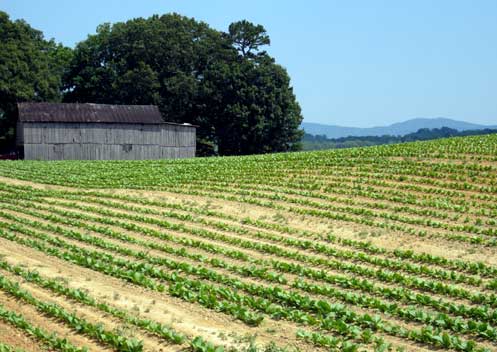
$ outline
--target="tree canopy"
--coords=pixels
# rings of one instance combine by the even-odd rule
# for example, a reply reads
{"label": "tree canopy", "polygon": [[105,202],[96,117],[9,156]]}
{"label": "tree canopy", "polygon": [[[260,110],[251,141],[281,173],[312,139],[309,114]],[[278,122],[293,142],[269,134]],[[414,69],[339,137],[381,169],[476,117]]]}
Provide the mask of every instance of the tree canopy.
{"label": "tree canopy", "polygon": [[12,143],[14,136],[14,129],[16,118],[16,103],[22,101],[60,101],[62,96],[62,78],[71,58],[72,50],[56,43],[52,40],[45,40],[42,32],[34,29],[22,20],[12,21],[5,12],[0,11],[0,148],[4,149]]}
{"label": "tree canopy", "polygon": [[[237,50],[244,56],[253,56],[260,46],[270,45],[270,39],[266,32],[265,28],[261,25],[255,25],[248,21],[244,20],[230,24],[228,34],[229,38]],[[265,52],[261,53],[265,55]]]}
{"label": "tree canopy", "polygon": [[299,106],[293,93],[287,71],[277,64],[260,46],[269,44],[269,39],[263,27],[243,21],[232,24],[227,34],[210,28],[207,24],[176,14],[168,14],[145,19],[140,18],[121,23],[100,25],[96,33],[77,45],[66,78],[66,101],[126,104],[157,104],[165,118],[170,121],[198,124],[198,152],[205,155],[216,153],[223,155],[247,154],[293,150],[299,147],[301,135],[299,128],[302,118]]}
{"label": "tree canopy", "polygon": [[99,25],[96,32],[77,44],[73,50],[43,38],[43,34],[22,21],[11,21],[5,13],[0,13],[0,37],[1,41],[0,60],[0,112],[2,135],[13,131],[15,103],[19,101],[54,101],[120,104],[157,104],[166,121],[197,124],[197,152],[201,155],[232,155],[287,151],[300,148],[302,114],[285,69],[276,63],[263,48],[271,42],[263,26],[244,21],[232,23],[226,33],[211,28],[205,23],[176,14],[157,15],[147,18],[138,18],[119,23]]}
{"label": "tree canopy", "polygon": [[422,128],[415,132],[400,136],[393,135],[371,136],[351,136],[331,139],[324,135],[314,135],[305,133],[302,142],[304,150],[316,150],[342,148],[348,148],[400,143],[431,140],[458,136],[460,137],[464,136],[481,135],[497,133],[496,129],[465,130],[460,131],[448,127],[432,128]]}

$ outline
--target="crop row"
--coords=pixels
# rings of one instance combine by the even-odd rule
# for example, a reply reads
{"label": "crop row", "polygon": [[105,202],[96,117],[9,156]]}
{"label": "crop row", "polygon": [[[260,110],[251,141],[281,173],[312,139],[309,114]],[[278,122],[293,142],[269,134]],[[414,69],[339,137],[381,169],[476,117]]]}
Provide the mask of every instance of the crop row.
{"label": "crop row", "polygon": [[[358,207],[352,207],[347,205],[339,206],[332,203],[325,203],[312,201],[304,197],[297,198],[286,196],[280,193],[269,193],[250,190],[242,190],[248,186],[229,186],[225,184],[216,185],[215,182],[208,184],[202,184],[198,186],[192,183],[188,186],[183,186],[182,189],[192,191],[199,189],[204,191],[208,191],[210,195],[214,195],[218,194],[220,199],[225,194],[231,195],[238,198],[239,201],[247,201],[248,196],[255,205],[259,199],[263,201],[256,205],[270,206],[284,210],[289,210],[298,211],[302,213],[316,216],[328,214],[333,214],[338,220],[351,221],[362,223],[366,225],[374,224],[373,218],[398,222],[405,224],[444,230],[456,233],[461,232],[479,236],[465,237],[449,234],[441,233],[440,235],[449,239],[467,239],[469,240],[481,238],[490,242],[497,242],[494,238],[490,239],[481,236],[497,236],[497,230],[491,227],[487,227],[483,228],[478,225],[466,224],[455,224],[438,221],[423,217],[411,217],[400,215],[396,212],[389,212],[376,203],[370,203],[374,210]],[[298,209],[289,205],[298,205]],[[273,203],[268,202],[264,203],[265,199]],[[490,225],[496,225],[493,221]],[[280,203],[289,204],[286,206]]]}
{"label": "crop row", "polygon": [[[433,269],[427,266],[414,265],[405,261],[386,259],[373,255],[362,252],[338,249],[309,239],[297,239],[293,238],[260,231],[254,232],[238,226],[191,216],[170,211],[155,211],[149,208],[136,207],[108,201],[95,199],[82,199],[79,197],[66,197],[68,198],[93,203],[111,208],[117,208],[121,210],[125,210],[133,214],[138,213],[152,215],[159,215],[165,217],[201,224],[204,228],[209,227],[219,230],[230,232],[242,235],[270,241],[299,249],[308,250],[328,256],[339,258],[340,260],[357,261],[366,263],[396,271],[400,270],[419,275],[448,280],[458,283],[464,283],[475,286],[480,286],[482,280],[477,277],[469,276],[452,271],[450,272],[438,269]],[[46,199],[38,201],[49,204],[74,209],[80,209],[87,212],[96,211],[97,209],[93,207],[85,207],[80,204],[74,203],[63,203]],[[124,216],[119,213],[104,212],[108,216]],[[67,212],[62,216],[79,216],[72,212]]]}
{"label": "crop row", "polygon": [[[460,145],[451,149],[451,154],[447,154],[444,150],[446,141],[437,141],[434,145],[427,142],[392,146],[333,151],[256,156],[251,157],[218,159],[201,159],[176,161],[136,162],[124,162],[118,163],[106,162],[93,165],[89,162],[76,162],[57,165],[43,165],[38,163],[36,169],[32,166],[36,162],[16,163],[12,162],[0,164],[0,172],[7,176],[22,177],[33,180],[37,179],[47,183],[70,184],[82,186],[101,187],[112,187],[149,188],[167,181],[186,183],[191,180],[201,179],[208,175],[218,176],[222,179],[236,178],[247,173],[260,173],[266,169],[273,170],[285,169],[284,165],[292,165],[296,168],[304,169],[315,168],[326,169],[326,165],[343,165],[343,167],[351,167],[369,162],[378,164],[378,169],[388,161],[390,157],[400,158],[405,157],[442,157],[449,159],[466,158],[466,154],[458,156],[457,152],[466,153],[466,150],[475,150],[475,138],[458,139]],[[476,144],[478,149],[491,153],[496,153],[495,137],[489,136]],[[470,157],[484,160],[493,160],[496,156],[475,154]],[[100,177],[102,173],[106,173],[106,177]]]}
{"label": "crop row", "polygon": [[[31,192],[22,196],[34,200],[38,196],[60,197],[65,199],[80,200],[106,206],[148,214],[161,215],[187,221],[200,222],[204,225],[214,226],[218,228],[232,231],[239,233],[247,234],[245,229],[217,221],[208,221],[189,215],[193,213],[200,214],[249,225],[253,227],[258,227],[264,230],[268,229],[303,237],[311,237],[310,240],[323,239],[323,235],[306,231],[296,230],[289,227],[247,218],[239,220],[221,213],[201,208],[154,201],[146,201],[140,198],[91,193],[68,194],[59,192]],[[338,238],[334,236],[328,235],[323,240],[353,248],[353,251],[337,251],[337,255],[341,255],[343,259],[354,255],[353,259],[381,265],[382,259],[377,258],[377,254],[386,254],[403,260],[394,262],[387,260],[389,266],[395,269],[441,278],[450,278],[458,282],[464,282],[475,285],[479,282],[478,278],[464,276],[453,271],[449,272],[433,269],[427,266],[417,267],[405,262],[408,259],[432,265],[439,265],[453,269],[461,270],[480,275],[492,277],[497,273],[497,268],[491,268],[483,263],[465,262],[458,260],[451,260],[426,254],[415,254],[411,251],[398,250],[388,253],[384,249],[372,246],[371,243]],[[146,205],[170,208],[187,212],[187,215],[182,215],[169,211],[155,211],[149,208],[136,207],[108,201],[100,198],[109,198]],[[282,237],[265,235],[265,239],[280,242]],[[368,256],[361,252],[357,252],[357,248],[372,253],[376,256]],[[300,241],[301,248],[309,247],[307,244],[301,245],[304,241]],[[19,188],[15,188],[16,194],[20,195]],[[261,231],[256,234],[260,237]],[[90,199],[88,195],[94,196]]]}
{"label": "crop row", "polygon": [[64,285],[58,280],[43,278],[38,272],[26,270],[20,266],[15,266],[11,265],[4,260],[0,260],[0,268],[8,271],[16,275],[21,277],[28,282],[34,283],[41,287],[49,290],[58,295],[62,295],[69,299],[88,306],[96,308],[104,313],[108,314],[123,321],[128,324],[138,327],[163,339],[168,342],[176,344],[181,344],[185,342],[185,337],[164,325],[154,321],[145,319],[141,319],[128,313],[127,311],[116,308],[105,303],[98,302],[84,290],[70,288]]}
{"label": "crop row", "polygon": [[[458,315],[473,317],[480,319],[497,321],[497,311],[492,311],[484,306],[473,308],[468,308],[463,305],[457,305],[449,303],[444,303],[440,300],[434,299],[427,295],[416,294],[405,289],[397,289],[383,288],[373,285],[366,280],[360,280],[348,277],[332,275],[325,272],[283,262],[271,260],[273,267],[281,271],[308,277],[316,280],[325,281],[349,289],[359,289],[366,292],[383,295],[385,297],[413,303],[427,305]],[[333,297],[348,303],[374,309],[396,315],[405,320],[410,317],[396,306],[380,300],[361,295],[361,296],[339,290],[330,290],[328,287],[325,294],[329,296],[330,292],[334,293]],[[136,240],[132,237],[113,232],[108,229],[100,229],[86,225],[82,228],[101,233],[131,243],[139,243],[147,247],[164,251],[208,263],[216,267],[226,268],[220,260],[207,260],[197,255],[191,255],[184,249],[179,250],[169,249],[167,247]],[[276,276],[264,270],[238,268],[231,266],[230,270],[236,273],[272,281]],[[427,323],[432,323],[436,321],[444,321],[444,319],[437,319],[430,315],[418,310],[417,320]],[[292,285],[296,288],[306,290],[310,292],[316,292],[314,285],[302,285],[298,282]],[[459,325],[478,325],[479,323],[470,321],[466,323],[460,320]],[[450,320],[447,316],[448,323],[442,326],[451,326]],[[161,233],[152,233],[157,237],[161,237]],[[49,217],[53,222],[57,219],[53,217]],[[69,223],[66,219],[63,223]],[[465,327],[467,331],[472,330]],[[277,282],[286,282],[281,280]]]}
{"label": "crop row", "polygon": [[[204,288],[208,285],[183,278],[176,272],[168,273],[140,263],[132,263],[98,252],[86,250],[70,245],[59,239],[51,239],[34,231],[27,231],[17,226],[13,226],[16,230],[29,234],[31,238],[23,238],[0,230],[0,236],[23,245],[35,248],[43,252],[85,267],[105,273],[157,291],[162,292],[166,290],[164,286],[155,282],[147,276],[158,276],[165,281],[169,275],[169,280],[173,282],[166,291],[173,296],[181,298],[191,302],[198,302],[212,309],[226,313],[231,313],[219,308],[217,295],[204,289],[198,296],[200,300],[196,300],[195,288]],[[263,299],[253,299],[248,296],[242,297],[226,287],[220,287],[217,293],[222,294],[226,297],[236,301],[249,303],[260,310],[281,318],[285,317],[303,323],[311,318],[314,324],[318,324],[321,320],[299,311],[282,307]],[[326,329],[345,335],[349,338],[352,336],[349,330],[350,324],[346,324],[346,329],[341,324],[341,320],[334,321],[327,319]],[[71,248],[72,252],[67,251],[63,252],[56,248],[46,246],[41,242],[31,239],[41,237],[55,245],[66,248]],[[249,325],[260,324],[260,320],[245,321]],[[239,303],[235,304],[239,311],[244,310]],[[324,326],[324,321],[320,324]]]}
{"label": "crop row", "polygon": [[[497,319],[497,311],[488,309],[488,306],[482,306],[471,308],[461,305],[456,305],[449,302],[445,303],[428,295],[424,295],[410,291],[406,289],[392,289],[373,285],[366,280],[362,280],[349,277],[333,275],[327,273],[323,271],[311,269],[304,266],[271,260],[271,264],[273,268],[279,271],[306,276],[318,280],[323,280],[330,283],[337,284],[345,288],[359,289],[363,291],[381,295],[385,297],[398,299],[409,302],[428,305],[455,314],[487,320],[493,320]],[[105,235],[112,235],[129,242],[130,238],[123,238],[122,235],[114,234],[107,229],[103,231],[97,228],[85,227],[89,230],[100,232]],[[268,279],[267,276],[259,275],[260,271],[254,271],[244,270],[245,275],[249,275],[260,278]],[[140,231],[140,226],[126,226],[123,223],[112,221],[110,222],[114,225],[124,226],[129,230]],[[155,231],[149,230],[146,233],[155,237],[166,239],[172,238]],[[175,253],[182,256],[187,255],[187,251],[180,250]],[[53,222],[58,218],[49,217]],[[194,256],[190,256],[191,259],[199,259]],[[235,270],[239,274],[242,270]],[[107,217],[105,223],[110,221]],[[31,215],[37,215],[31,211]],[[67,219],[62,222],[68,223]],[[270,278],[276,277],[271,274]],[[160,249],[158,246],[154,249]],[[192,242],[186,242],[193,244]]]}
{"label": "crop row", "polygon": [[28,322],[21,314],[8,310],[0,303],[0,319],[17,328],[34,337],[46,346],[57,351],[66,352],[88,352],[88,349],[84,347],[82,348],[73,345],[65,338],[60,338],[54,333],[47,332],[47,331]]}
{"label": "crop row", "polygon": [[[363,276],[375,278],[386,282],[390,282],[407,286],[426,291],[467,299],[476,304],[487,304],[492,307],[497,307],[497,296],[493,294],[487,294],[471,291],[451,285],[447,285],[439,282],[421,279],[417,277],[406,276],[394,271],[387,272],[380,269],[376,270],[354,264],[350,264],[343,262],[302,254],[298,252],[291,252],[275,246],[257,242],[253,242],[223,235],[216,236],[222,236],[227,241],[233,242],[246,248],[260,250],[268,252],[273,255],[285,257],[317,265],[324,265],[330,268],[358,274]],[[97,211],[107,216],[120,216],[124,218],[137,220],[147,223],[157,224],[170,229],[178,229],[186,231],[182,225],[168,223],[162,220],[118,213],[114,213],[94,208],[93,211]],[[205,230],[192,229],[194,233],[203,232],[201,233],[215,236],[217,235]],[[35,215],[32,211],[24,210],[26,212]],[[85,220],[94,220],[87,216]],[[28,209],[34,205],[26,205]],[[63,215],[67,216],[68,212],[64,212]],[[61,217],[58,221],[64,221]]]}
{"label": "crop row", "polygon": [[[312,190],[299,190],[292,187],[292,181],[285,180],[281,180],[277,182],[265,181],[262,178],[254,181],[238,180],[229,182],[218,180],[204,180],[192,182],[195,187],[200,189],[214,185],[218,187],[226,187],[226,191],[234,188],[240,190],[265,192],[269,194],[286,194],[287,196],[300,197],[316,200],[343,204],[349,206],[363,207],[367,209],[406,213],[423,217],[429,216],[430,217],[444,220],[448,219],[452,222],[456,222],[460,219],[466,221],[460,214],[483,216],[488,220],[475,219],[474,223],[480,222],[491,226],[497,224],[494,220],[497,213],[493,206],[484,211],[482,201],[478,205],[477,211],[470,208],[469,202],[463,205],[451,205],[444,204],[442,211],[427,206],[428,204],[440,206],[441,202],[421,202],[417,200],[410,202],[404,191],[402,197],[387,198],[386,196],[373,191],[369,188],[363,189],[365,182],[359,182],[362,180],[356,180],[357,184],[347,185],[342,178],[337,186],[328,184],[324,184],[318,187],[316,191]],[[368,201],[354,200],[358,196],[368,199]],[[389,204],[393,202],[401,204]]]}
{"label": "crop row", "polygon": [[[335,316],[345,317],[354,321],[358,321],[363,325],[370,327],[374,326],[374,329],[380,329],[380,328],[388,333],[396,335],[400,335],[403,337],[410,336],[408,332],[401,328],[388,326],[386,327],[382,324],[378,324],[372,325],[371,318],[367,315],[359,317],[350,311],[343,311],[343,307],[339,306],[331,306],[323,301],[319,301],[319,303],[307,303],[306,305],[302,306],[302,297],[294,294],[285,297],[286,302],[291,299],[291,306],[299,305],[307,309],[317,310],[322,313],[324,312],[331,313],[327,309],[332,309]],[[282,296],[282,291],[275,291],[275,289],[267,288],[262,292],[266,297],[276,297],[281,300],[286,296]],[[337,326],[334,324],[330,326],[330,321],[325,320],[321,323],[321,327],[331,328],[336,330]],[[242,287],[239,283],[239,287],[245,289],[252,288],[252,294],[261,294],[261,288],[254,290],[254,286],[250,287],[251,286]],[[274,311],[275,307],[272,307],[274,317],[274,313],[281,314],[285,311]],[[298,319],[302,319],[306,315],[300,315]],[[157,276],[157,272],[151,274]],[[287,318],[290,316],[286,315],[283,317]],[[326,321],[328,325],[323,325]],[[184,267],[182,268],[186,269],[189,267]],[[222,279],[226,282],[226,278]],[[308,315],[306,319],[310,319]],[[414,334],[410,337],[413,338]]]}
{"label": "crop row", "polygon": [[70,313],[56,303],[44,302],[34,297],[27,291],[21,288],[19,284],[8,279],[4,276],[0,274],[0,289],[12,296],[22,301],[35,307],[38,311],[63,323],[71,327],[74,331],[88,336],[121,352],[139,352],[143,350],[143,342],[135,339],[130,339],[111,331],[105,329],[103,325],[90,323],[85,319],[79,316],[75,313]]}
{"label": "crop row", "polygon": [[[239,319],[249,325],[259,325],[263,317],[252,312],[240,304],[245,303],[244,297],[231,290],[224,290],[215,286],[184,278],[178,274],[183,267],[177,263],[164,259],[160,260],[164,266],[167,262],[172,266],[177,265],[177,271],[164,271],[144,263],[115,258],[108,253],[87,250],[67,243],[59,238],[54,238],[25,228],[19,225],[8,225],[0,222],[0,226],[7,226],[11,229],[43,240],[56,247],[47,247],[39,242],[33,242],[29,239],[19,239],[14,235],[13,239],[29,245],[38,246],[47,252],[60,258],[69,252],[60,252],[57,247],[72,251],[77,264],[99,269],[103,265],[102,272],[148,288],[162,292],[166,290],[165,286],[149,278],[148,276],[156,277],[163,281],[169,282],[169,293],[185,300],[199,303],[209,308],[229,314]],[[90,236],[81,235],[80,240],[86,240],[102,247],[111,248],[112,244],[100,241],[96,238],[90,239]],[[136,253],[121,247],[121,252],[131,255],[133,253],[145,260],[149,254],[144,252]],[[220,300],[215,297],[224,297],[240,303],[232,303],[227,300]],[[75,233],[71,233],[75,237],[80,237]]]}
{"label": "crop row", "polygon": [[[10,190],[17,194],[22,194],[26,197],[26,192],[30,192],[28,198],[45,196],[72,199],[78,199],[83,196],[87,202],[89,196],[98,198],[98,202],[102,204],[102,198],[105,198],[149,206],[174,209],[196,214],[208,216],[245,224],[265,230],[273,230],[294,235],[301,237],[309,237],[322,240],[324,235],[307,231],[299,230],[286,226],[248,218],[239,219],[224,213],[208,210],[202,207],[196,207],[160,201],[154,201],[136,197],[96,192],[81,191],[75,192],[42,191],[33,189],[29,187],[13,186],[4,187],[0,183],[0,187],[3,191]],[[455,270],[491,277],[497,276],[497,268],[489,266],[482,262],[474,262],[464,261],[457,259],[449,259],[425,253],[416,253],[410,250],[405,250],[397,249],[394,251],[389,251],[372,245],[368,242],[346,239],[328,234],[324,238],[327,241],[356,249],[359,249],[377,255],[377,254],[386,255],[396,258],[402,259],[402,261],[411,260],[415,262],[440,266]]]}
{"label": "crop row", "polygon": [[[168,187],[168,191],[183,194],[213,198],[250,204],[277,210],[287,211],[295,214],[315,217],[337,221],[351,222],[377,228],[403,232],[404,233],[420,237],[425,237],[429,236],[457,242],[470,243],[476,245],[492,246],[497,246],[497,237],[493,237],[489,238],[481,235],[474,235],[470,236],[465,234],[440,232],[436,233],[432,232],[428,233],[427,229],[420,229],[416,227],[409,227],[403,224],[394,223],[389,221],[389,217],[396,218],[396,216],[387,214],[385,221],[375,221],[367,217],[356,215],[351,215],[344,210],[342,213],[326,210],[311,209],[294,206],[283,205],[273,202],[280,197],[276,194],[273,199],[265,200],[249,195],[242,191],[238,191],[237,194],[226,194],[222,188],[212,191],[199,190],[193,187],[183,186]],[[267,195],[265,198],[271,197]]]}
{"label": "crop row", "polygon": [[[369,242],[348,239],[335,236],[331,234],[323,235],[312,231],[295,229],[285,225],[247,218],[238,219],[238,218],[230,215],[201,207],[146,199],[137,197],[104,193],[100,192],[61,192],[53,191],[47,192],[36,191],[36,195],[68,199],[81,199],[85,201],[91,201],[105,205],[104,199],[109,199],[151,207],[156,207],[183,211],[190,214],[204,215],[210,217],[235,222],[264,230],[271,230],[313,240],[321,240],[347,247],[353,248],[355,253],[359,250],[377,255],[379,254],[401,259],[401,263],[409,260],[418,263],[440,266],[453,270],[462,271],[474,274],[490,277],[495,277],[497,274],[497,267],[492,267],[482,262],[471,262],[458,259],[449,259],[434,255],[425,253],[416,253],[411,250],[405,250],[397,249],[393,251],[389,251],[383,248],[376,247]],[[171,212],[166,212],[165,215],[170,217]],[[26,188],[16,188],[16,190],[26,190]],[[145,212],[153,212],[149,207]],[[453,271],[448,274],[453,277]],[[30,193],[35,190],[29,189]],[[134,212],[137,207],[133,207]]]}

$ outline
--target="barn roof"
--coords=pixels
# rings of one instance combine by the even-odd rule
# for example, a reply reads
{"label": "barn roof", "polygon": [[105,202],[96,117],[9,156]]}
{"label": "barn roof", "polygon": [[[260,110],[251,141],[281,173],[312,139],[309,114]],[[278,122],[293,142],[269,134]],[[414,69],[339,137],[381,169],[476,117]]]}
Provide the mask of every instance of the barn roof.
{"label": "barn roof", "polygon": [[118,105],[81,103],[18,103],[19,121],[24,122],[60,122],[89,123],[129,123],[152,124],[158,124],[163,123],[162,118],[157,106],[153,105]]}

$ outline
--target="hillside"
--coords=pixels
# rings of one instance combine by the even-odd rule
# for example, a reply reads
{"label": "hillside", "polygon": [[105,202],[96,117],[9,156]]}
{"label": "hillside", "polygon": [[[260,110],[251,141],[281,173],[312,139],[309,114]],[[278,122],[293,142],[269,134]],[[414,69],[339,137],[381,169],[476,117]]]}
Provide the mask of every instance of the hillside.
{"label": "hillside", "polygon": [[497,129],[484,129],[459,131],[445,127],[438,129],[421,129],[416,132],[400,136],[383,135],[381,136],[347,137],[330,139],[322,135],[313,135],[305,133],[302,139],[302,150],[310,151],[313,150],[320,150],[340,148],[365,147],[369,146],[391,144],[419,141],[423,141],[434,140],[443,138],[472,136],[493,134],[497,133]]}
{"label": "hillside", "polygon": [[446,127],[458,130],[458,131],[483,129],[488,128],[497,128],[497,125],[489,126],[476,124],[444,118],[415,118],[399,123],[392,124],[387,126],[383,126],[367,128],[347,127],[342,126],[303,122],[302,126],[306,133],[314,135],[325,135],[329,138],[339,138],[351,136],[380,136],[385,135],[400,136],[415,132],[422,128],[429,128],[429,129]]}
{"label": "hillside", "polygon": [[289,351],[496,351],[497,340],[497,134],[374,147],[251,156],[152,161],[0,161],[0,343],[29,350],[81,351],[83,345],[93,351],[214,351],[214,346],[243,351],[279,351],[284,347]]}

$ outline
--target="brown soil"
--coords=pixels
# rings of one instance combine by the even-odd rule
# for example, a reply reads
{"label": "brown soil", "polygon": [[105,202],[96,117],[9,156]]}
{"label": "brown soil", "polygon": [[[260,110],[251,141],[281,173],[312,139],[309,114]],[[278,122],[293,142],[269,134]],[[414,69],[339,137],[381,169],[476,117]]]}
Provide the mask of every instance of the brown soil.
{"label": "brown soil", "polygon": [[[190,337],[199,335],[218,345],[238,346],[245,341],[247,336],[257,335],[257,342],[262,345],[274,342],[281,346],[297,347],[304,351],[318,350],[296,339],[295,334],[298,327],[292,323],[267,319],[258,328],[251,328],[223,314],[162,294],[142,289],[113,278],[66,262],[4,240],[0,238],[0,255],[5,255],[6,260],[13,264],[23,264],[51,278],[60,277],[66,279],[70,287],[87,289],[91,295],[104,302],[165,324]],[[311,216],[296,215],[290,211],[278,210],[240,202],[160,191],[126,190],[97,190],[102,193],[130,195],[147,199],[207,208],[236,217],[263,220],[269,223],[277,223],[297,229],[326,234],[331,232],[339,237],[357,240],[367,240],[380,247],[392,250],[399,248],[434,254],[447,258],[480,261],[497,266],[496,249],[447,241],[440,238],[421,238],[399,231],[395,232],[348,222],[334,221]],[[91,309],[70,303],[59,297],[51,297],[50,293],[28,285],[29,289],[44,300],[53,300],[69,308],[75,306],[93,321],[103,323],[111,329],[118,327],[120,323]],[[225,248],[232,248],[246,253],[256,258],[267,259],[265,254],[198,237],[191,234],[167,230],[174,235],[214,243]],[[146,351],[172,351],[179,347],[164,345],[139,331],[131,332],[146,341]],[[46,185],[0,177],[0,182],[34,187],[39,189],[72,191],[76,188]],[[404,346],[407,351],[425,351],[426,347],[413,345],[403,340],[387,337],[386,339],[398,346]],[[162,241],[137,233],[124,230],[117,227],[98,224],[128,234],[140,239],[158,243]],[[172,223],[182,223],[195,228],[208,228],[212,231],[229,234],[220,230],[213,230],[210,226],[172,219],[167,219]],[[261,240],[251,236],[229,233],[233,237],[243,238],[258,242],[275,244],[268,240]],[[106,238],[106,240],[138,250],[144,248]],[[158,226],[125,220],[147,228],[161,229]],[[200,253],[213,257],[217,256],[195,249],[189,249],[190,252]],[[154,256],[171,257],[157,251],[149,251]],[[61,329],[60,324],[51,322],[49,328]],[[77,229],[82,233],[103,236],[83,229]],[[65,240],[83,247],[93,248],[75,241]],[[237,261],[222,257],[226,262],[241,264]],[[45,223],[37,217],[21,216]],[[118,209],[113,209],[117,213],[131,213]],[[282,233],[277,234],[291,238],[295,236]],[[160,214],[143,216],[161,218]],[[396,187],[399,183],[386,180]],[[293,248],[277,244],[281,247],[292,250]],[[237,225],[248,229],[252,227],[238,224]],[[230,223],[230,221],[214,219],[221,222]],[[182,245],[171,244],[175,249]],[[292,262],[284,257],[281,261]],[[223,274],[227,271],[215,269]],[[243,277],[242,281],[253,281]],[[63,209],[62,205],[53,207]],[[394,323],[395,319],[386,317]],[[100,205],[90,204],[96,208]],[[186,262],[194,262],[180,258]],[[312,253],[318,257],[322,255]]]}
{"label": "brown soil", "polygon": [[41,345],[33,338],[27,335],[23,332],[8,324],[0,320],[0,342],[8,345],[14,348],[22,349],[27,352],[38,352],[46,349]]}
{"label": "brown soil", "polygon": [[[413,323],[406,324],[391,317],[383,317],[388,321],[395,325],[400,325],[411,328],[418,328],[422,327],[419,324]],[[242,281],[250,283],[260,283],[256,280],[245,278],[238,278]],[[368,312],[367,310],[359,309],[355,307],[348,307],[355,311],[363,314]],[[446,297],[444,297],[446,301],[451,301],[457,303],[463,303],[468,304],[469,302],[462,301],[458,300],[454,300]],[[321,299],[330,300],[329,298],[315,295],[311,294],[310,297],[317,299]],[[215,269],[215,270],[229,276],[234,275],[222,269]],[[160,253],[156,253],[154,250],[149,253],[160,257],[168,257]],[[183,262],[188,262],[191,264],[195,264],[195,262],[182,258],[179,260]],[[283,285],[279,285],[284,289],[291,289],[289,286]],[[288,275],[291,280],[296,278],[292,275]],[[383,284],[382,286],[395,287],[391,285],[387,285]],[[328,272],[337,274],[338,273],[331,271]],[[125,245],[127,247],[133,247],[130,245]],[[305,292],[301,292],[302,294],[307,295]],[[390,340],[390,336],[385,339]],[[171,257],[173,260],[178,258]],[[306,280],[312,282],[314,280]],[[343,291],[349,291],[348,289]],[[374,278],[372,281],[375,282]]]}
{"label": "brown soil", "polygon": [[52,278],[62,277],[67,279],[70,287],[89,290],[90,294],[104,302],[132,312],[139,312],[142,317],[154,320],[170,326],[176,330],[190,337],[201,336],[215,344],[237,346],[248,336],[257,335],[257,342],[264,345],[273,341],[282,346],[288,345],[299,346],[304,352],[309,346],[295,340],[295,328],[283,322],[267,321],[257,328],[251,328],[222,314],[204,308],[199,305],[186,302],[169,296],[130,285],[116,279],[66,262],[43,254],[28,248],[23,248],[16,244],[0,238],[0,252],[10,264],[24,264],[30,269],[35,269],[45,276]]}
{"label": "brown soil", "polygon": [[0,300],[6,309],[10,310],[22,315],[28,322],[49,332],[54,332],[61,338],[65,338],[73,344],[73,345],[81,347],[86,346],[91,350],[100,351],[112,351],[108,349],[83,335],[75,333],[67,326],[43,315],[32,306],[28,305],[9,296],[2,291],[0,291]]}

